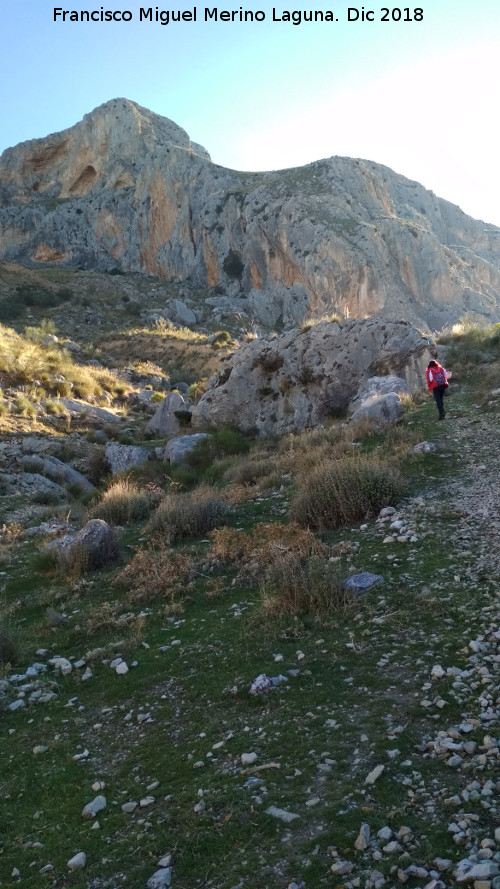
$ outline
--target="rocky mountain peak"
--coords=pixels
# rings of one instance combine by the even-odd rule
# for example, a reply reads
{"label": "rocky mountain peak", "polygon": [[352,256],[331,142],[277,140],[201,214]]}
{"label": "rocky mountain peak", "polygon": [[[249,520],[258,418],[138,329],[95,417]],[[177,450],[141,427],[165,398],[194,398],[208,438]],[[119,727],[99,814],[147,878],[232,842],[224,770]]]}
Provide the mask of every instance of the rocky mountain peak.
{"label": "rocky mountain peak", "polygon": [[212,164],[209,155],[173,122],[121,97],[105,103],[68,130],[10,148],[0,157],[0,258],[29,266],[51,265],[105,271],[113,269],[150,274],[196,291],[203,289],[218,324],[229,316],[277,329],[289,329],[305,319],[335,312],[347,319],[383,315],[436,329],[469,313],[494,321],[500,309],[500,241],[496,228],[466,216],[459,208],[383,165],[358,159],[334,157],[303,167],[265,173],[241,173]]}
{"label": "rocky mountain peak", "polygon": [[185,130],[167,118],[158,115],[128,99],[117,98],[103,104],[84,116],[80,122],[67,129],[40,139],[30,140],[5,151],[0,158],[0,184],[2,191],[2,203],[13,201],[27,203],[34,195],[43,194],[60,199],[80,197],[100,189],[118,189],[132,186],[135,181],[135,169],[140,169],[145,159],[159,150],[180,149],[198,154],[209,160],[209,155],[202,147],[193,144]]}

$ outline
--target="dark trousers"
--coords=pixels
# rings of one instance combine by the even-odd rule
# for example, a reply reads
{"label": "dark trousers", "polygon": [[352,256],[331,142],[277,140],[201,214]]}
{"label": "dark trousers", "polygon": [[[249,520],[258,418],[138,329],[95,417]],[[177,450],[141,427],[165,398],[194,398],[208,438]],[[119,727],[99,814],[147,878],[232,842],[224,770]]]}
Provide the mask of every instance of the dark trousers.
{"label": "dark trousers", "polygon": [[436,403],[439,414],[439,418],[441,419],[445,417],[444,407],[443,402],[443,397],[446,390],[446,386],[444,385],[433,388],[432,393]]}

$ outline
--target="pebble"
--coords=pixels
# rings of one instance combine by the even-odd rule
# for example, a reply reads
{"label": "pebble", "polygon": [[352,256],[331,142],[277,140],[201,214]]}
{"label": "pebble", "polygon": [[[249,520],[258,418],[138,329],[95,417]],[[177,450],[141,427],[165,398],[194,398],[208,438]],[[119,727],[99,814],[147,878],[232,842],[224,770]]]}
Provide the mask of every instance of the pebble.
{"label": "pebble", "polygon": [[386,767],[382,764],[375,767],[367,776],[364,783],[368,785],[373,785],[377,779],[381,776],[385,768]]}
{"label": "pebble", "polygon": [[266,809],[265,813],[286,823],[290,823],[294,820],[300,817],[299,815],[277,807],[273,805]]}

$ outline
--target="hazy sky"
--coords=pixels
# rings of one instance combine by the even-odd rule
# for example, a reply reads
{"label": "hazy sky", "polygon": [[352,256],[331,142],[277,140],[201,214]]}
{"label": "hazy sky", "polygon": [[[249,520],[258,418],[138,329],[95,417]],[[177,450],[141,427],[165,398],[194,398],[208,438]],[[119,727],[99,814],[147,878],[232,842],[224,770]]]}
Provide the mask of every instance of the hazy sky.
{"label": "hazy sky", "polygon": [[[98,105],[115,97],[129,98],[175,121],[208,150],[215,162],[238,170],[257,170],[290,167],[334,155],[362,157],[385,164],[454,203],[473,216],[500,225],[499,114],[500,3],[496,0],[418,0],[422,6],[351,5],[340,0],[315,5],[284,3],[274,7],[266,0],[231,6],[195,6],[185,2],[153,6],[151,11],[197,11],[197,21],[161,23],[139,20],[141,5],[134,0],[67,0],[59,9],[132,12],[130,22],[54,22],[54,5],[46,0],[0,0],[0,79],[2,94],[0,121],[0,149],[69,127]],[[264,12],[265,21],[205,21],[205,9]],[[285,10],[330,10],[337,22],[285,22]],[[374,21],[362,21],[361,10],[373,12]],[[387,8],[389,21],[381,20]]]}

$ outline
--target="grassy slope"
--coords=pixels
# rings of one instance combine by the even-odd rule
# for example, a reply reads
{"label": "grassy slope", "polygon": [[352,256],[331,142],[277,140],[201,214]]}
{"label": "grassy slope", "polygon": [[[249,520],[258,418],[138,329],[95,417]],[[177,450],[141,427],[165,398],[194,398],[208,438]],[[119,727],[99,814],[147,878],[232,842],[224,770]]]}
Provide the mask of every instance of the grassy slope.
{"label": "grassy slope", "polygon": [[[80,670],[54,680],[58,698],[15,713],[2,713],[1,736],[3,813],[0,885],[11,885],[11,869],[17,867],[26,886],[143,888],[161,854],[173,852],[175,889],[209,885],[223,889],[239,885],[260,889],[278,889],[294,879],[309,887],[334,886],[340,881],[330,873],[332,847],[357,865],[356,876],[376,867],[386,873],[398,862],[398,855],[370,862],[353,849],[360,824],[412,828],[417,841],[411,852],[411,862],[429,864],[434,855],[462,857],[446,828],[451,816],[442,802],[471,778],[415,751],[415,745],[458,720],[463,708],[474,716],[475,698],[458,705],[445,678],[437,690],[423,691],[433,665],[465,665],[464,646],[482,630],[483,608],[493,605],[492,569],[484,568],[473,529],[464,524],[463,495],[480,464],[484,478],[494,471],[495,455],[488,455],[497,417],[475,408],[475,393],[462,386],[454,395],[451,421],[437,425],[434,406],[428,401],[406,418],[411,435],[439,443],[439,454],[406,458],[413,494],[401,506],[418,530],[416,543],[383,545],[384,531],[373,523],[326,535],[329,543],[357,544],[339,559],[339,577],[353,567],[382,574],[386,582],[348,609],[318,622],[307,616],[266,626],[254,622],[258,589],[231,584],[236,573],[222,569],[197,577],[180,616],[167,617],[160,602],[150,604],[152,614],[140,618],[141,604],[131,605],[111,582],[114,571],[97,573],[73,584],[41,571],[30,541],[4,547],[2,604],[29,643],[22,667],[32,663],[39,646],[76,659],[103,645],[107,652],[87,656],[94,676],[83,684]],[[283,521],[287,492],[269,492],[235,507],[231,525],[250,528],[258,521]],[[248,695],[249,684],[260,673],[274,674],[299,669],[286,686],[260,698]],[[103,782],[108,807],[98,816],[99,830],[81,818],[82,807],[94,797],[93,782]],[[249,788],[239,760],[242,753],[257,752],[259,764],[275,764],[255,774],[262,781]],[[67,628],[51,629],[43,618],[48,604],[69,614]],[[138,666],[118,677],[105,662],[116,651]],[[493,832],[492,815],[477,801],[468,810],[479,815],[479,829],[485,837]],[[300,815],[289,827],[265,814],[269,804]],[[66,860],[82,849],[89,859],[84,872],[67,873]],[[150,795],[155,802],[128,815],[121,813],[122,803]],[[372,788],[364,785],[365,777],[376,764],[385,764],[384,774]],[[447,705],[422,709],[421,699],[438,693]],[[135,616],[121,623],[110,618],[106,602],[117,603],[115,614]],[[124,545],[136,545],[141,527],[125,531]],[[88,747],[89,759],[79,764],[71,757]],[[175,547],[204,552],[206,542]],[[368,441],[368,449],[385,446],[382,437]],[[436,545],[436,523],[448,543]],[[47,745],[47,752],[34,755],[34,745]],[[49,863],[54,866],[47,876],[39,870]],[[471,737],[479,742],[484,733],[477,729]],[[193,811],[202,800],[206,809]]]}

